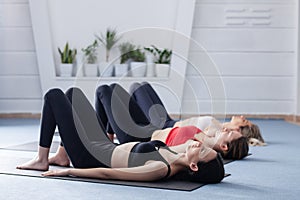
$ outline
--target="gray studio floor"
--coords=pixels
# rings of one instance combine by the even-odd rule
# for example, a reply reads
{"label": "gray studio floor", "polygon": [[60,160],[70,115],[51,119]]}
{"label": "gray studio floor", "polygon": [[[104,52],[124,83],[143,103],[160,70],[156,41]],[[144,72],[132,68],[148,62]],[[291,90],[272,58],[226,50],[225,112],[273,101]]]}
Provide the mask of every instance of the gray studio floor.
{"label": "gray studio floor", "polygon": [[[73,199],[105,199],[109,200],[122,199],[219,199],[286,199],[300,199],[300,126],[280,120],[253,120],[260,126],[268,146],[264,147],[251,147],[250,151],[252,155],[241,161],[237,161],[230,163],[225,166],[226,172],[232,175],[224,179],[222,183],[213,185],[206,185],[191,192],[136,187],[94,183],[90,183],[42,178],[39,178],[0,174],[0,199],[11,199],[15,200],[20,199],[60,199],[64,200]],[[2,148],[34,141],[38,140],[39,121],[30,119],[0,119],[0,155],[11,156],[21,156],[25,158],[31,158],[35,153],[31,152],[7,150]]]}

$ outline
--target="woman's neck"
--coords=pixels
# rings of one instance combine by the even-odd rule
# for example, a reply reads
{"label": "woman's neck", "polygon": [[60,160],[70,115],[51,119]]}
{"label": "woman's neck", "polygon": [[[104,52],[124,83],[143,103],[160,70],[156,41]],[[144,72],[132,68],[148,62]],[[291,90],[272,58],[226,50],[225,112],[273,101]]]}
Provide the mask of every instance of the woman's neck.
{"label": "woman's neck", "polygon": [[186,153],[180,153],[176,155],[176,159],[174,159],[172,163],[169,163],[176,167],[178,171],[182,170],[184,168],[189,167],[189,163],[188,159],[186,155]]}
{"label": "woman's neck", "polygon": [[199,132],[201,133],[195,134],[195,138],[200,141],[204,143],[202,144],[204,144],[209,147],[212,148],[214,147],[217,141],[217,140],[214,136],[210,136],[208,135],[204,132]]}
{"label": "woman's neck", "polygon": [[[185,157],[185,153],[182,152],[175,154],[172,152],[166,149],[162,148],[160,148],[159,151],[160,153],[166,161],[170,164],[174,163],[175,164],[179,162],[179,164],[184,157]],[[171,151],[172,150],[174,149],[170,147]]]}

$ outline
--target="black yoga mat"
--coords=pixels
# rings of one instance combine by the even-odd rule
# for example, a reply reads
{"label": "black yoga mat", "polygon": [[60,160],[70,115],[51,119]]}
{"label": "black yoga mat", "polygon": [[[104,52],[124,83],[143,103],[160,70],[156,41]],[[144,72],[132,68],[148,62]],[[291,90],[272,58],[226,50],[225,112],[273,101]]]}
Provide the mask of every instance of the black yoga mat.
{"label": "black yoga mat", "polygon": [[[47,178],[64,180],[73,181],[79,181],[95,183],[108,184],[114,184],[128,186],[144,187],[162,189],[174,190],[187,191],[191,191],[201,187],[206,184],[184,181],[172,180],[172,179],[160,181],[152,182],[142,182],[128,181],[106,180],[92,179],[88,178],[70,177],[45,177],[41,176],[42,172],[33,170],[22,170],[16,169],[16,166],[31,159],[25,158],[14,158],[3,156],[0,157],[1,162],[0,167],[0,174],[3,174],[19,176],[24,176],[40,178]],[[54,166],[50,166],[50,170],[57,169],[63,169],[63,167]],[[226,178],[230,174],[226,174]]]}
{"label": "black yoga mat", "polygon": [[[18,145],[10,146],[1,149],[13,150],[24,151],[26,151],[37,152],[38,148],[38,142],[28,142],[30,143],[26,143]],[[55,141],[53,141],[51,145],[50,152],[52,153],[56,152],[57,149],[60,143],[61,142]],[[226,164],[227,164],[234,161],[235,160],[229,159],[223,159],[223,163]],[[251,155],[250,153],[249,155]]]}

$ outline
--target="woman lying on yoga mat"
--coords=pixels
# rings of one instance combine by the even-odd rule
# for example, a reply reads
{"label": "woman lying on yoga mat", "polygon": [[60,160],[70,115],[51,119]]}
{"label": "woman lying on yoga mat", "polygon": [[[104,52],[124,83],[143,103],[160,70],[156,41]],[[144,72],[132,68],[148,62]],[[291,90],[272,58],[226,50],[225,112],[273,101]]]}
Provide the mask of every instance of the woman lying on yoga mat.
{"label": "woman lying on yoga mat", "polygon": [[60,146],[59,149],[65,157],[60,158],[63,163],[67,163],[69,158],[75,168],[70,168],[61,170],[49,171],[42,174],[45,176],[73,176],[104,179],[133,180],[131,181],[151,181],[163,179],[175,176],[183,177],[187,180],[208,183],[218,183],[224,178],[224,169],[222,158],[213,150],[205,146],[200,142],[195,140],[180,146],[169,148],[161,141],[141,142],[134,142],[118,145],[116,145],[109,140],[101,123],[97,115],[92,106],[81,90],[77,88],[71,88],[65,94],[59,89],[52,89],[45,94],[41,122],[39,148],[37,157],[28,162],[16,167],[20,169],[48,170],[50,162],[48,161],[49,152],[56,126],[57,126],[64,146]]}
{"label": "woman lying on yoga mat", "polygon": [[205,133],[195,126],[191,126],[168,128],[161,130],[161,126],[153,125],[152,121],[150,122],[140,107],[120,85],[116,84],[109,85],[103,85],[98,88],[96,94],[96,111],[103,123],[107,128],[107,133],[115,133],[120,143],[123,143],[137,141],[142,141],[159,140],[164,142],[169,146],[182,144],[196,137],[206,145],[221,153],[224,158],[233,159],[241,159],[248,155],[248,151],[249,149],[246,138],[242,136],[240,132],[236,131],[232,131],[225,129],[222,131],[215,131],[209,134]]}
{"label": "woman lying on yoga mat", "polygon": [[[209,116],[194,117],[181,121],[177,121],[171,118],[167,112],[161,100],[158,95],[149,83],[145,82],[141,83],[133,83],[130,89],[130,93],[132,97],[137,103],[143,111],[147,118],[154,124],[163,128],[171,127],[192,125],[196,126],[202,130],[206,129],[210,126],[220,129],[221,127],[226,128],[229,130],[236,130],[242,133],[248,140],[249,145],[256,146],[256,145],[261,146],[265,145],[264,140],[261,134],[259,127],[248,120],[243,116],[233,116],[230,122],[221,123],[213,117]],[[157,121],[156,119],[161,119],[163,118],[166,120],[161,120]],[[152,116],[150,120],[150,112]]]}

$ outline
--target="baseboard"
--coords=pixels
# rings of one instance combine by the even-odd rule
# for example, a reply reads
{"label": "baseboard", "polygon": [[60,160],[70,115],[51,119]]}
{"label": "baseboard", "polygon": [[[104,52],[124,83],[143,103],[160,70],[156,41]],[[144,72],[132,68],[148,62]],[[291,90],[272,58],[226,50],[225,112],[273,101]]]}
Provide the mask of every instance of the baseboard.
{"label": "baseboard", "polygon": [[42,116],[41,115],[40,113],[0,113],[0,118],[23,118],[38,119]]}
{"label": "baseboard", "polygon": [[[295,116],[291,115],[279,115],[269,114],[271,115],[263,114],[255,114],[257,115],[251,114],[243,114],[243,116],[247,118],[260,119],[291,119]],[[173,118],[182,119],[187,119],[187,118],[199,116],[200,115],[187,114],[177,115],[175,114],[170,116]],[[212,115],[217,118],[221,118],[225,117],[226,118],[230,118],[235,115],[242,115],[240,114],[228,114],[224,115]],[[208,116],[212,114],[210,114],[201,114],[201,116]]]}
{"label": "baseboard", "polygon": [[[246,114],[242,116],[245,116],[246,118],[259,119],[281,119],[285,120],[289,122],[300,124],[300,116],[292,115],[277,115],[269,114],[271,115],[261,114],[254,115],[252,114]],[[187,119],[187,118],[199,116],[200,115],[192,115],[186,114],[184,115],[171,115],[172,118],[177,119]],[[234,115],[232,114],[227,114],[226,116],[222,115],[214,115],[214,117],[219,118],[224,118],[222,117],[230,118]],[[201,114],[201,116],[205,116],[205,114]],[[209,115],[211,114],[206,114]]]}
{"label": "baseboard", "polygon": [[292,115],[294,116],[289,116],[286,118],[284,119],[287,121],[295,124],[300,125],[300,116]]}
{"label": "baseboard", "polygon": [[[263,115],[242,115],[246,117],[246,118],[261,119],[283,119],[289,122],[300,124],[300,116],[292,115],[267,115],[261,114]],[[0,118],[30,118],[39,119],[41,116],[41,114],[39,113],[0,113]],[[171,117],[175,119],[183,119],[199,116],[197,115],[189,115],[191,114],[180,115],[172,114]],[[228,118],[232,117],[234,115],[226,115],[225,117]],[[224,116],[213,115],[216,117],[224,117]],[[201,116],[205,116],[205,114],[201,114]]]}

